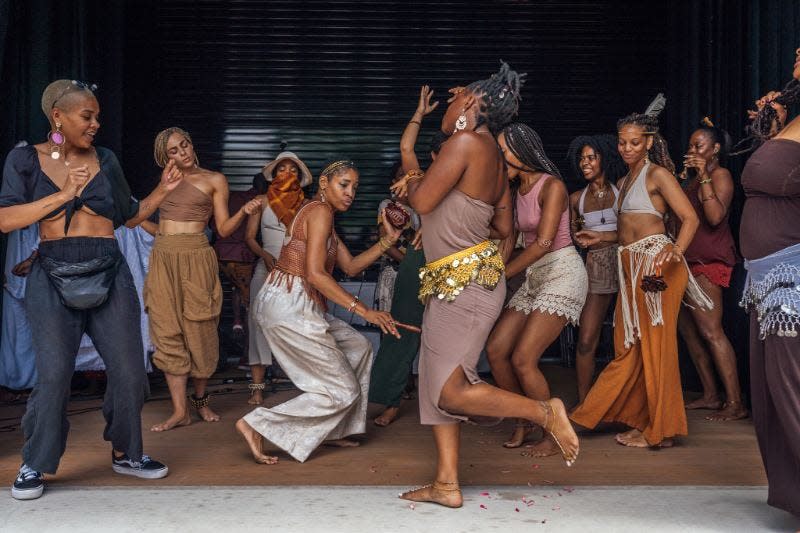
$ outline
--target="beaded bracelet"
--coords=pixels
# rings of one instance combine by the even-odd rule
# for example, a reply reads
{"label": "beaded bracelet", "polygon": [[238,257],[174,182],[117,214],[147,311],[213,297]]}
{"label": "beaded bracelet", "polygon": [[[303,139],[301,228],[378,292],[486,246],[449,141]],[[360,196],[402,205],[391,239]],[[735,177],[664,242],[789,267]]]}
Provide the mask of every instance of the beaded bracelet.
{"label": "beaded bracelet", "polygon": [[348,308],[348,312],[353,312],[358,304],[360,300],[358,296],[354,296],[353,300],[350,304]]}

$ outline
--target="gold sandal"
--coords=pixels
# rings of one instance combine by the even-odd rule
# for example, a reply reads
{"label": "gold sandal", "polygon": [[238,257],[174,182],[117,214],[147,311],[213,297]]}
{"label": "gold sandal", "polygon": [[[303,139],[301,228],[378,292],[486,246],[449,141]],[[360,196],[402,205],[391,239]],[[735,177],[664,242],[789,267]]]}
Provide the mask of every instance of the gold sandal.
{"label": "gold sandal", "polygon": [[545,423],[543,427],[546,433],[550,435],[558,447],[563,458],[568,467],[572,466],[576,460],[577,456],[568,455],[554,432],[555,420],[555,415],[552,406],[549,401],[540,401],[541,404],[545,411]]}

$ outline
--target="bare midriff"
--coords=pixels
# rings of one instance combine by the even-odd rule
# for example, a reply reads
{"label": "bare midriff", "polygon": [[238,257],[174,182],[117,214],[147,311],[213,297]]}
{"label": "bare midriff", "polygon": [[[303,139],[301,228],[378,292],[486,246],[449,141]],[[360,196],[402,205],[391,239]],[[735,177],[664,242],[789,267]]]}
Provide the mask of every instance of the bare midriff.
{"label": "bare midriff", "polygon": [[619,213],[618,218],[618,227],[617,232],[619,245],[625,246],[649,236],[659,234],[665,234],[666,230],[663,220],[655,215],[643,213]]}
{"label": "bare midriff", "polygon": [[159,234],[192,234],[203,233],[207,225],[206,223],[198,221],[177,221],[165,219],[161,219],[159,223]]}
{"label": "bare midriff", "polygon": [[85,208],[75,212],[71,220],[68,233],[64,235],[64,218],[67,212],[61,211],[56,217],[39,221],[39,230],[41,241],[57,240],[67,237],[87,237],[114,238],[114,228],[111,220],[102,216],[93,213],[89,210]]}

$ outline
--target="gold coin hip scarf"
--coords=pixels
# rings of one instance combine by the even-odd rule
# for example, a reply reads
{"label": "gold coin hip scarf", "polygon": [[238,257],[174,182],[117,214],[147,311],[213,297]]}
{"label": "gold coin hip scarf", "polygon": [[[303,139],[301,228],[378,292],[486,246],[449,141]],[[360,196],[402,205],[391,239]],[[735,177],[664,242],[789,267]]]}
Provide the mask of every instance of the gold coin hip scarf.
{"label": "gold coin hip scarf", "polygon": [[474,282],[489,290],[493,290],[499,282],[504,272],[505,268],[502,258],[496,245],[490,241],[484,241],[474,246],[457,252],[427,264],[419,270],[420,284],[419,299],[422,303],[426,303],[429,297],[434,296],[441,300],[453,301],[470,283]]}

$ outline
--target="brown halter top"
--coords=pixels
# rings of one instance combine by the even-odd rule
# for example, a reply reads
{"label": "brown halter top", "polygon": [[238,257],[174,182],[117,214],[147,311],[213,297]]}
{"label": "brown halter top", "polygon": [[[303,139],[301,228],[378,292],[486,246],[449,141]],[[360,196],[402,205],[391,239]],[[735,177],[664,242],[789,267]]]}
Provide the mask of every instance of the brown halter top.
{"label": "brown halter top", "polygon": [[183,222],[197,221],[207,223],[212,215],[212,199],[209,195],[190,183],[186,179],[182,179],[173,191],[171,191],[162,202],[159,208],[159,218],[164,219]]}

